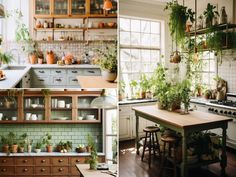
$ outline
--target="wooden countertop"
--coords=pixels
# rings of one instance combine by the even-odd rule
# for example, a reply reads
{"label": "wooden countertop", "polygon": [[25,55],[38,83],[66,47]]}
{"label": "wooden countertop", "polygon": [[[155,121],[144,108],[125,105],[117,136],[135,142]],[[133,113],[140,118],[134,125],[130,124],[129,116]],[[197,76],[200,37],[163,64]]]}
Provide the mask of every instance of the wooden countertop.
{"label": "wooden countertop", "polygon": [[112,83],[104,80],[102,77],[103,76],[77,76],[77,78],[81,88],[117,88],[117,82]]}
{"label": "wooden countertop", "polygon": [[[76,164],[76,166],[79,171],[82,175],[84,177],[112,177],[112,175],[105,173],[109,171],[107,170],[90,170],[89,168],[89,164]],[[112,168],[117,169],[117,166],[115,165],[114,164]]]}
{"label": "wooden countertop", "polygon": [[180,113],[167,111],[168,110],[162,110],[158,109],[156,105],[152,106],[143,106],[133,107],[132,109],[142,114],[144,114],[152,117],[159,120],[181,128],[194,126],[208,124],[215,123],[219,122],[232,121],[232,118],[227,117],[209,113],[205,112],[198,111],[194,110],[195,111],[190,111],[189,114],[181,115]]}

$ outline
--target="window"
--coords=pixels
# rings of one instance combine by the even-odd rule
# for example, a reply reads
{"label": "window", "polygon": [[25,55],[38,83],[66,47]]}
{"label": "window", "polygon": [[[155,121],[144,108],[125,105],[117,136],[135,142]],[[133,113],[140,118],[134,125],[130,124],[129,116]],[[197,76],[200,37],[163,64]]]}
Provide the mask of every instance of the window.
{"label": "window", "polygon": [[[120,36],[120,75],[126,86],[128,86],[131,80],[139,80],[141,74],[144,73],[148,75],[151,75],[156,67],[158,62],[162,62],[160,57],[163,52],[161,48],[163,42],[162,37],[161,27],[164,22],[150,19],[144,19],[132,17],[126,17],[120,17],[120,32],[119,30]],[[129,92],[128,90],[125,91]]]}

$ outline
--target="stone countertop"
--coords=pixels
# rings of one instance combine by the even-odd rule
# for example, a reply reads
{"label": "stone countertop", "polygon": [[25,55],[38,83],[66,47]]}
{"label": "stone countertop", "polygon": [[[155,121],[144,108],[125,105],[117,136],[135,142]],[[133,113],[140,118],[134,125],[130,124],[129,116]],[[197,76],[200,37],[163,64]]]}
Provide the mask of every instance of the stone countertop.
{"label": "stone countertop", "polygon": [[134,99],[132,100],[125,100],[119,101],[119,105],[135,104],[144,103],[155,102],[158,100],[154,99],[135,99],[137,100]]}
{"label": "stone countertop", "polygon": [[[36,152],[28,153],[24,152],[26,153],[12,153],[9,155],[8,155],[5,153],[0,153],[0,157],[6,156],[11,157],[27,157],[42,156],[83,156],[81,157],[86,156],[90,156],[90,153],[85,153],[69,152],[65,153],[55,152],[50,153],[46,152],[34,153]],[[102,153],[98,153],[98,156],[103,156],[106,154]]]}
{"label": "stone countertop", "polygon": [[60,66],[56,64],[50,64],[52,65],[44,64],[39,65],[41,64],[29,65],[29,64],[27,65],[17,65],[16,67],[20,66],[24,66],[27,68],[20,70],[15,70],[13,69],[9,70],[3,69],[7,67],[8,66],[2,67],[2,68],[6,76],[6,79],[1,81],[0,82],[0,87],[1,89],[5,89],[14,88],[22,79],[30,70],[32,68],[49,69],[55,69],[60,68],[67,69],[65,68],[74,69],[99,69],[101,68],[97,65],[90,65],[86,64],[76,65],[68,65]]}
{"label": "stone countertop", "polygon": [[203,98],[199,97],[201,98],[195,97],[193,98],[191,98],[190,101],[192,103],[200,104],[205,105],[211,101],[215,101],[212,99],[207,99]]}

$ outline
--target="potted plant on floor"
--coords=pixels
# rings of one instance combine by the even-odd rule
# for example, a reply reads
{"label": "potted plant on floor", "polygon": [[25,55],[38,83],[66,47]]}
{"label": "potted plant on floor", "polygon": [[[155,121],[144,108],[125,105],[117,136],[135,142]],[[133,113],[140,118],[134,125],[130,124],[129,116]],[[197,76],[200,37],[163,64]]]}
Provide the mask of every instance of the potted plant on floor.
{"label": "potted plant on floor", "polygon": [[52,152],[53,150],[53,143],[51,142],[52,138],[52,134],[51,136],[48,132],[44,137],[43,140],[43,144],[46,144],[46,148],[47,152]]}
{"label": "potted plant on floor", "polygon": [[117,76],[117,42],[114,44],[110,44],[112,45],[107,46],[105,50],[98,50],[99,56],[98,64],[100,65],[102,72],[102,76],[106,81],[110,82],[114,82],[116,80]]}
{"label": "potted plant on floor", "polygon": [[206,27],[211,27],[212,25],[213,18],[216,16],[220,16],[219,15],[218,11],[214,10],[216,9],[216,6],[212,5],[209,3],[208,2],[207,7],[204,11],[203,13],[205,17],[206,25]]}

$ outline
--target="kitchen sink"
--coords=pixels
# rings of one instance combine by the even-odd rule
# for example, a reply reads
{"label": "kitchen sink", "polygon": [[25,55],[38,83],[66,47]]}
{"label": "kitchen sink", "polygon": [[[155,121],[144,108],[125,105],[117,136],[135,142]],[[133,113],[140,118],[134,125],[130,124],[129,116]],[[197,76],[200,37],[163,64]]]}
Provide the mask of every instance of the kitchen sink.
{"label": "kitchen sink", "polygon": [[5,70],[23,70],[27,67],[25,66],[8,66],[3,69]]}

